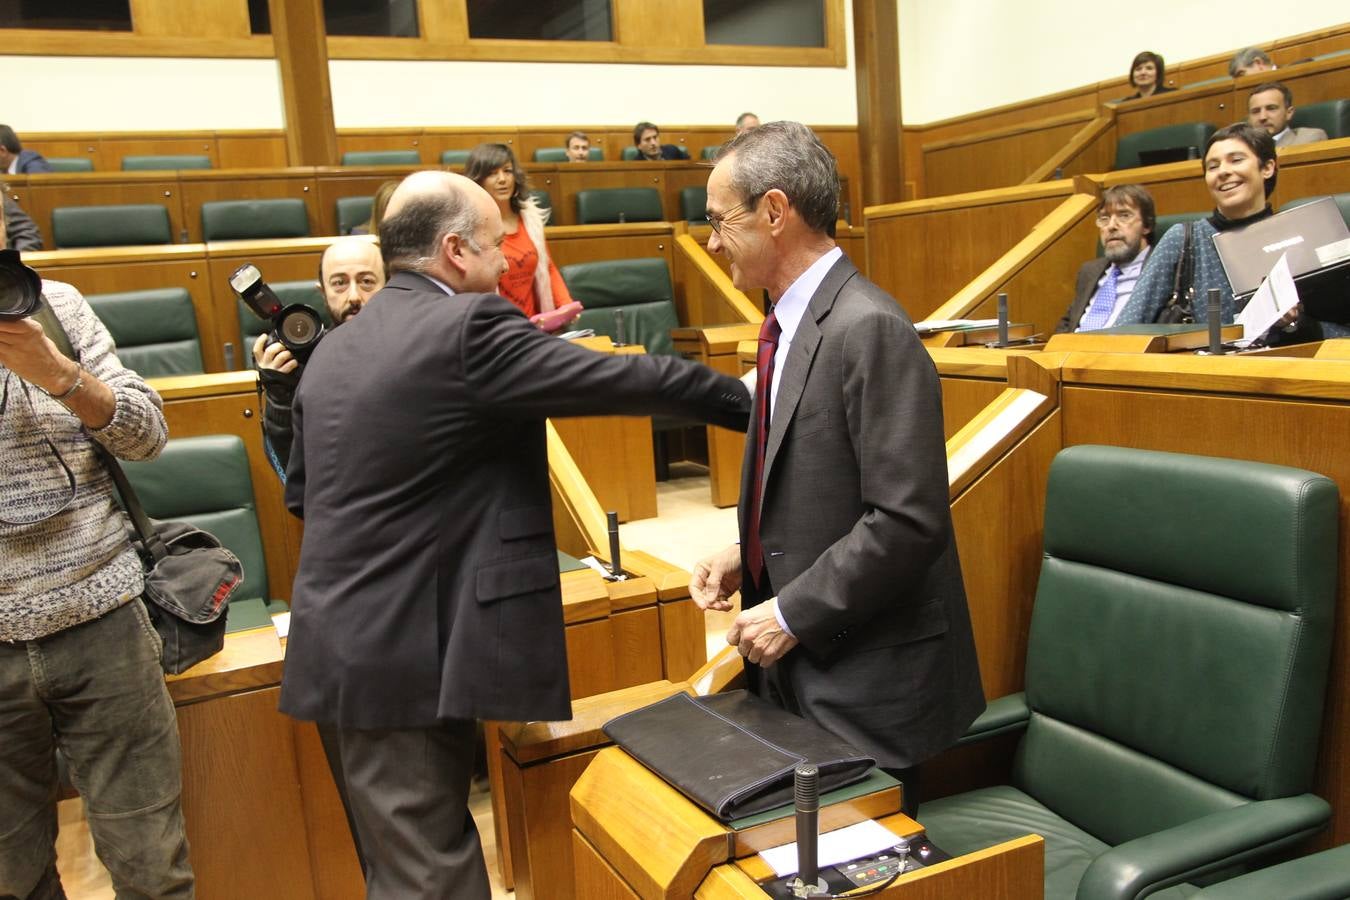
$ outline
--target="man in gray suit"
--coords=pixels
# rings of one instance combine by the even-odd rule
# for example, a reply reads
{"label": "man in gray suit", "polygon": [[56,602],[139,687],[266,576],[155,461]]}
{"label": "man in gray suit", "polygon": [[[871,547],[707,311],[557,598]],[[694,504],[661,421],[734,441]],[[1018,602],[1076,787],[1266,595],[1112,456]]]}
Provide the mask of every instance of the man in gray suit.
{"label": "man in gray suit", "polygon": [[677,358],[597,354],[545,334],[494,290],[506,264],[500,248],[505,234],[497,205],[482,188],[460,175],[429,170],[408,176],[392,197],[379,231],[389,283],[315,350],[296,392],[285,502],[306,519],[280,705],[286,714],[335,727],[347,793],[366,865],[368,900],[488,900],[489,889],[479,841],[467,807],[476,720],[570,719],[568,675],[547,463],[545,416],[670,413],[736,428],[745,424],[750,399],[739,381]]}
{"label": "man in gray suit", "polygon": [[1280,82],[1270,82],[1259,85],[1250,93],[1248,101],[1250,126],[1266,131],[1273,137],[1277,148],[1281,148],[1327,140],[1329,135],[1322,129],[1311,127],[1296,127],[1292,125],[1295,112],[1291,90]]}
{"label": "man in gray suit", "polygon": [[808,127],[792,122],[773,122],[739,136],[722,148],[708,184],[709,249],[729,257],[733,283],[742,290],[765,288],[775,305],[761,332],[755,399],[746,447],[739,509],[740,543],[696,565],[690,594],[704,609],[731,609],[730,596],[740,589],[742,610],[726,637],[746,657],[749,682],[757,693],[843,737],[906,781],[905,810],[916,809],[918,763],[955,742],[985,705],[950,514],[940,391],[935,367],[897,301],[862,276],[833,241],[839,185],[835,160]]}

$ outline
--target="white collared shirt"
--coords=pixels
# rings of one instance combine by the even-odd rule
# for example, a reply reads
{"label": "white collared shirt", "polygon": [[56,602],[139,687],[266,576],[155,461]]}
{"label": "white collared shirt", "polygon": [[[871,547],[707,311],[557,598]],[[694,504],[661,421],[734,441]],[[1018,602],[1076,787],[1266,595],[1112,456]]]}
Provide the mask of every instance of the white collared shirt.
{"label": "white collared shirt", "polygon": [[456,292],[448,285],[434,276],[424,273],[418,273],[428,280],[434,283],[448,295],[454,296]]}
{"label": "white collared shirt", "polygon": [[12,175],[17,173],[17,168],[19,161],[18,154],[15,154],[7,170],[7,173]]}
{"label": "white collared shirt", "polygon": [[785,365],[793,338],[808,305],[829,270],[843,254],[842,249],[836,246],[821,256],[790,285],[773,307],[774,313],[781,330],[777,349],[774,359],[774,373],[770,396],[770,416],[774,415],[777,409],[777,397]]}

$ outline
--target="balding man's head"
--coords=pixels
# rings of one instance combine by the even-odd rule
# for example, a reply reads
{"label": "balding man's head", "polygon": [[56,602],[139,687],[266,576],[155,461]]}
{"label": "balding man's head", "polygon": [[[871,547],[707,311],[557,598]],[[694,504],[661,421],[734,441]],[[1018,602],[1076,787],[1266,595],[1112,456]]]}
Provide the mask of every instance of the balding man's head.
{"label": "balding man's head", "polygon": [[482,188],[465,176],[438,170],[415,172],[406,178],[393,193],[380,225],[380,241],[386,269],[390,275],[402,271],[412,271],[437,277],[458,291],[492,292],[506,265],[499,249],[503,234],[500,213],[496,204]]}

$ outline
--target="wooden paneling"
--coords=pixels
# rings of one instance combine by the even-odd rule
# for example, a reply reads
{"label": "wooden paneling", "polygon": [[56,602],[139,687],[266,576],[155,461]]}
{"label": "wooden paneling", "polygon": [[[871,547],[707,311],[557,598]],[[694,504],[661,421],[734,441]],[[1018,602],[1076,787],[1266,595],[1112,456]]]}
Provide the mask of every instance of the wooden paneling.
{"label": "wooden paneling", "polygon": [[871,0],[854,4],[852,8],[855,44],[855,81],[857,100],[859,142],[865,162],[861,192],[865,206],[905,201],[900,54],[898,3],[894,0]]}
{"label": "wooden paneling", "polygon": [[546,181],[554,203],[553,223],[560,225],[577,224],[576,211],[576,194],[582,190],[614,188],[654,188],[662,198],[665,220],[670,222],[677,214],[678,210],[664,209],[666,201],[665,170],[666,166],[683,164],[657,163],[607,163],[589,163],[583,166],[556,167],[557,191]]}
{"label": "wooden paneling", "polygon": [[311,235],[336,234],[334,212],[330,207],[325,214],[318,201],[317,181],[311,171],[303,169],[293,175],[284,170],[184,171],[180,173],[184,221],[190,242],[202,241],[201,207],[203,203],[224,200],[245,200],[289,198],[305,201]]}
{"label": "wooden paneling", "polygon": [[1163,126],[1193,122],[1207,122],[1217,127],[1223,127],[1245,117],[1245,109],[1234,109],[1231,84],[1223,84],[1166,94],[1120,104],[1116,110],[1116,124],[1118,137]]}
{"label": "wooden paneling", "polygon": [[201,38],[224,39],[247,39],[250,35],[250,22],[247,5],[230,0],[202,0],[189,4],[166,2],[162,0],[130,0],[132,19],[136,35],[175,38],[190,35]]}
{"label": "wooden paneling", "polygon": [[174,136],[132,137],[106,138],[100,141],[99,160],[95,167],[100,171],[120,171],[125,156],[151,155],[205,155],[211,158],[212,168],[219,167],[219,160],[213,132],[197,132],[199,133]]}
{"label": "wooden paneling", "polygon": [[923,148],[926,189],[935,197],[1020,184],[1034,171],[1072,139],[1093,117],[1087,113],[1078,113],[940,143],[926,143]]}
{"label": "wooden paneling", "polygon": [[568,796],[571,787],[598,751],[593,750],[523,768],[513,764],[509,757],[503,760],[503,786],[506,806],[511,809],[509,837],[513,850],[511,859],[515,896],[519,900],[574,900],[574,893],[571,830],[566,824],[570,816]]}
{"label": "wooden paneling", "polygon": [[284,138],[273,133],[243,134],[219,133],[216,139],[220,169],[247,168],[281,168],[287,165],[286,148]]}
{"label": "wooden paneling", "polygon": [[164,206],[168,212],[171,238],[176,241],[187,240],[176,173],[164,172],[103,173],[97,172],[77,176],[61,173],[27,176],[28,204],[26,210],[42,230],[46,246],[54,249],[56,245],[50,214],[54,208],[135,204],[150,204]]}
{"label": "wooden paneling", "polygon": [[389,167],[373,166],[324,168],[317,170],[315,204],[318,211],[319,223],[311,223],[315,234],[338,234],[338,227],[336,205],[339,199],[347,197],[373,197],[380,187],[388,181],[399,182],[413,169],[409,167]]}
{"label": "wooden paneling", "polygon": [[853,224],[861,224],[863,220],[863,211],[866,205],[862,191],[864,175],[857,129],[824,127],[816,130],[818,136],[836,158],[840,177],[846,181],[847,208],[839,209],[839,217]]}
{"label": "wooden paneling", "polygon": [[674,268],[673,231],[670,225],[665,223],[633,223],[635,224],[549,227],[546,231],[546,246],[553,261],[560,267],[577,263],[619,259],[658,257],[665,259],[669,267]]}
{"label": "wooden paneling", "polygon": [[615,417],[561,418],[552,421],[605,511],[616,511],[623,522],[653,517],[657,514],[654,455],[650,417]]}
{"label": "wooden paneling", "polygon": [[1006,380],[961,377],[944,375],[939,368],[943,411],[944,437],[948,440],[970,421],[1006,388]]}
{"label": "wooden paneling", "polygon": [[869,278],[892,294],[915,321],[925,318],[1022,239],[1073,191],[1071,183],[1059,182],[1044,185],[991,191],[934,201],[919,201],[869,209],[867,216],[867,254]]}

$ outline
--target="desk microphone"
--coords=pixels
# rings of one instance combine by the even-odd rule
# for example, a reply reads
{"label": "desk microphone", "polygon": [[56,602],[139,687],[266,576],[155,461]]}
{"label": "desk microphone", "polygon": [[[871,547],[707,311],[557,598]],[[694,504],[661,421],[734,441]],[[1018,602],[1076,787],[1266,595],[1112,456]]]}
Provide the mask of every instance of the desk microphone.
{"label": "desk microphone", "polygon": [[808,898],[828,895],[829,890],[823,881],[819,879],[818,862],[819,772],[816,766],[806,763],[798,764],[794,773],[794,794],[796,814],[796,837],[798,861],[798,875],[790,884],[793,898]]}
{"label": "desk microphone", "polygon": [[614,311],[614,337],[612,341],[613,345],[618,347],[627,345],[624,312],[621,308]]}
{"label": "desk microphone", "polygon": [[606,513],[609,542],[610,562],[610,578],[614,580],[622,579],[623,575],[620,557],[620,548],[617,512],[611,511]]}
{"label": "desk microphone", "polygon": [[1216,288],[1209,288],[1207,296],[1207,303],[1209,350],[1211,354],[1218,355],[1224,353],[1221,334],[1220,307],[1220,290]]}
{"label": "desk microphone", "polygon": [[1009,345],[1008,293],[998,292],[997,297],[998,337],[997,346],[1001,348]]}

